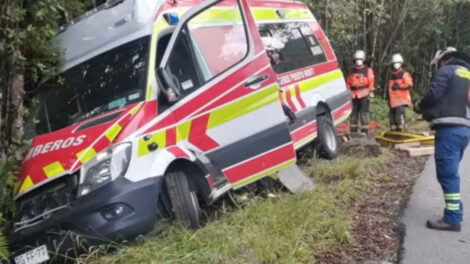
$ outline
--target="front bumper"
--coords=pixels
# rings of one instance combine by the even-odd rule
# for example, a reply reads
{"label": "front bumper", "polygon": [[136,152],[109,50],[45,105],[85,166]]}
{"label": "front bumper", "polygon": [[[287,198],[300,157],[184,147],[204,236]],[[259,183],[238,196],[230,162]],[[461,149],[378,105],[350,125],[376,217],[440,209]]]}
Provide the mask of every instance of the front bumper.
{"label": "front bumper", "polygon": [[[13,233],[10,238],[11,249],[14,256],[41,245],[45,244],[50,252],[54,252],[60,255],[70,255],[70,252],[75,252],[83,246],[82,241],[75,240],[78,236],[85,239],[86,245],[95,245],[126,238],[131,238],[150,231],[155,224],[157,217],[158,200],[161,190],[162,176],[134,183],[122,178],[118,179],[89,194],[74,201],[70,207],[62,210],[40,224]],[[129,210],[119,218],[109,220],[104,217],[103,211],[116,204],[125,205]]]}

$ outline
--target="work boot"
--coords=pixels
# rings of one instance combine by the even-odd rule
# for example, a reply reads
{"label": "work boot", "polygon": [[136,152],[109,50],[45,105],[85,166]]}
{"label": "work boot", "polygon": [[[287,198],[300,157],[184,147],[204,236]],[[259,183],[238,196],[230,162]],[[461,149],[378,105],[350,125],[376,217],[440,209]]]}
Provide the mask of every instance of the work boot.
{"label": "work boot", "polygon": [[449,231],[460,232],[461,230],[461,225],[453,225],[446,223],[441,219],[439,220],[433,221],[429,220],[427,221],[426,226],[431,229],[443,231]]}

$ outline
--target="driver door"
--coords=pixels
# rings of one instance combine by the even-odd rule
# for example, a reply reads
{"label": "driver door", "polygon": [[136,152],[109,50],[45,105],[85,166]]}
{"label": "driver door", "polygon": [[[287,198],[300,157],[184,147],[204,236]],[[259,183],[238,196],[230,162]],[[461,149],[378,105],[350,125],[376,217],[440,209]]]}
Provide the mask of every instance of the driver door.
{"label": "driver door", "polygon": [[[260,38],[246,0],[212,0],[206,1],[187,12],[178,24],[170,40],[166,51],[157,70],[160,89],[164,89],[163,95],[176,94],[177,100],[161,115],[165,116],[160,124],[176,124],[177,143],[207,156],[211,161],[224,175],[233,188],[238,188],[272,173],[282,168],[295,164],[296,157],[292,141],[281,106],[278,94],[279,87]],[[222,187],[215,184],[215,188]]]}

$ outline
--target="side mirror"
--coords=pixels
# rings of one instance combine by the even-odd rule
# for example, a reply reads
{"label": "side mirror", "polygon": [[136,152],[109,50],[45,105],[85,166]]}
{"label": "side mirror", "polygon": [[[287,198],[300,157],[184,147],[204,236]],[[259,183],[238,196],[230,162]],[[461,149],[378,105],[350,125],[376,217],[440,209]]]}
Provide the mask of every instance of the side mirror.
{"label": "side mirror", "polygon": [[172,94],[179,98],[180,95],[180,91],[176,88],[178,87],[175,81],[171,76],[164,68],[160,67],[158,67],[156,72],[157,74],[157,78],[161,86],[162,87],[166,94]]}

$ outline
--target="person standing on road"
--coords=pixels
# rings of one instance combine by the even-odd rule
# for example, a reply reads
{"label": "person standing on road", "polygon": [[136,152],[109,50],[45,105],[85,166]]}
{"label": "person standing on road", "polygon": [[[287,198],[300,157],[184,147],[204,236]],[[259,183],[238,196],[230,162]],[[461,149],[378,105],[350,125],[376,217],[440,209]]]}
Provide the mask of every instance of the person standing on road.
{"label": "person standing on road", "polygon": [[424,119],[430,121],[432,128],[436,131],[435,140],[435,158],[437,178],[444,192],[445,205],[444,218],[435,221],[427,220],[427,227],[435,230],[460,231],[463,217],[463,206],[461,199],[459,169],[459,165],[465,150],[470,140],[470,57],[464,53],[458,51],[454,48],[447,48],[442,51],[438,51],[433,62],[436,66],[438,70],[430,86],[429,93],[415,106],[415,111],[423,114]]}
{"label": "person standing on road", "polygon": [[393,72],[392,73],[388,84],[389,92],[390,114],[389,112],[390,126],[392,131],[404,131],[406,127],[405,116],[405,112],[407,107],[411,107],[412,105],[410,93],[410,89],[413,85],[413,81],[412,77],[409,73],[404,71],[402,67],[404,60],[401,54],[394,54],[392,57],[391,64]]}
{"label": "person standing on road", "polygon": [[[354,53],[354,62],[355,66],[348,75],[347,84],[347,88],[352,92],[352,112],[350,121],[351,127],[351,132],[358,132],[359,128],[362,133],[368,134],[370,118],[369,117],[369,96],[372,95],[375,87],[375,76],[373,70],[365,65],[366,56],[364,51],[359,50]],[[359,127],[359,120],[361,125]]]}

